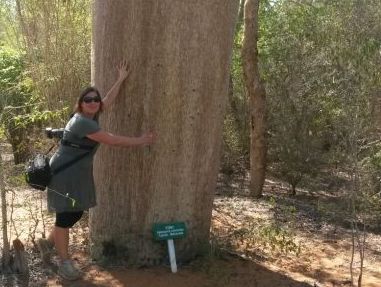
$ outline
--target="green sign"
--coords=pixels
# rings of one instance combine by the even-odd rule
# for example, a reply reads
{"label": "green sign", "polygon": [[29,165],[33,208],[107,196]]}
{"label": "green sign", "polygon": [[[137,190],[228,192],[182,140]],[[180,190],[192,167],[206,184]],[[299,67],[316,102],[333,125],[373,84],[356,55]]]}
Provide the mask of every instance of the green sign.
{"label": "green sign", "polygon": [[153,235],[156,241],[157,240],[165,240],[172,239],[181,238],[185,237],[186,233],[186,227],[184,222],[175,222],[173,223],[157,223],[153,225]]}

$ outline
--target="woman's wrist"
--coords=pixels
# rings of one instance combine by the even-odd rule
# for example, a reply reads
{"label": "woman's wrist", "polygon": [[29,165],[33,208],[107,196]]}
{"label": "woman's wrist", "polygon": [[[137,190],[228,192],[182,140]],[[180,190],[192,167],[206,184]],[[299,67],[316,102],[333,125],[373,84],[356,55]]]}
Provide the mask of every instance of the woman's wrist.
{"label": "woman's wrist", "polygon": [[119,77],[116,82],[115,84],[117,85],[121,85],[124,80],[124,78],[120,77]]}

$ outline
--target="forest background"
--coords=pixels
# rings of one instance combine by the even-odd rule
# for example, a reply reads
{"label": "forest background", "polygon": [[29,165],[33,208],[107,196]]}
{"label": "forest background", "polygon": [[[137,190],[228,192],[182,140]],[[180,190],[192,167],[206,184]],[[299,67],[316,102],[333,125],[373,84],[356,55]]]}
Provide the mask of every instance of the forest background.
{"label": "forest background", "polygon": [[[309,195],[305,200],[314,202],[317,211],[325,221],[343,226],[351,231],[353,253],[359,253],[362,260],[366,253],[368,232],[379,234],[381,230],[381,92],[380,88],[381,40],[381,5],[380,1],[364,0],[300,1],[284,0],[274,1],[260,1],[258,51],[260,73],[266,92],[267,181],[280,183],[288,192],[269,196],[264,190],[265,200],[272,202],[279,194],[283,197]],[[1,141],[11,146],[14,163],[10,176],[6,176],[2,191],[8,192],[23,185],[22,167],[27,159],[37,151],[45,151],[48,142],[43,129],[48,126],[63,127],[81,90],[91,83],[91,2],[87,0],[57,1],[45,1],[43,6],[38,0],[1,1],[0,5],[0,131]],[[235,32],[230,74],[229,100],[225,116],[219,181],[225,188],[221,195],[230,198],[239,195],[250,198],[250,192],[246,185],[250,168],[250,102],[247,95],[243,74],[242,48],[244,35],[243,0],[241,3]],[[283,252],[300,252],[290,233],[296,223],[280,227],[275,218],[271,224],[258,228],[264,234],[261,240],[255,237],[259,230],[235,229],[235,236],[250,241],[250,237],[273,246]],[[315,200],[322,194],[329,197],[327,201]],[[294,215],[296,207],[290,207],[287,212]]]}

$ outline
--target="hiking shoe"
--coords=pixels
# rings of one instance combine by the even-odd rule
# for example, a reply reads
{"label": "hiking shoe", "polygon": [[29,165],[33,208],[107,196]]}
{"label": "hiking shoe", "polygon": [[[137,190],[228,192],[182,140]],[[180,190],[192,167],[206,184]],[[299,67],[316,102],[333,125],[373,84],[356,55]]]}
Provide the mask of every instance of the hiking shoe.
{"label": "hiking shoe", "polygon": [[82,276],[81,275],[80,271],[76,268],[71,260],[65,260],[59,264],[58,270],[58,274],[64,279],[73,281],[78,279]]}
{"label": "hiking shoe", "polygon": [[52,255],[54,250],[54,246],[50,241],[46,239],[41,238],[37,240],[37,245],[40,252],[41,258],[43,262],[44,263],[49,264],[51,261],[51,255]]}

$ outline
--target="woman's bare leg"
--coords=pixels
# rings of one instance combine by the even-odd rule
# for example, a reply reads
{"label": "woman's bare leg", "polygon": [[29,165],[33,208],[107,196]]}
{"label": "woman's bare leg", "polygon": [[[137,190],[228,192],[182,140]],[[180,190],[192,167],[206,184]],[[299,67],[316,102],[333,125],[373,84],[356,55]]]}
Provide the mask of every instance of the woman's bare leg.
{"label": "woman's bare leg", "polygon": [[49,241],[54,242],[55,247],[58,254],[62,262],[63,261],[69,259],[68,249],[69,241],[69,228],[63,228],[55,226],[53,231],[50,234],[48,238]]}

